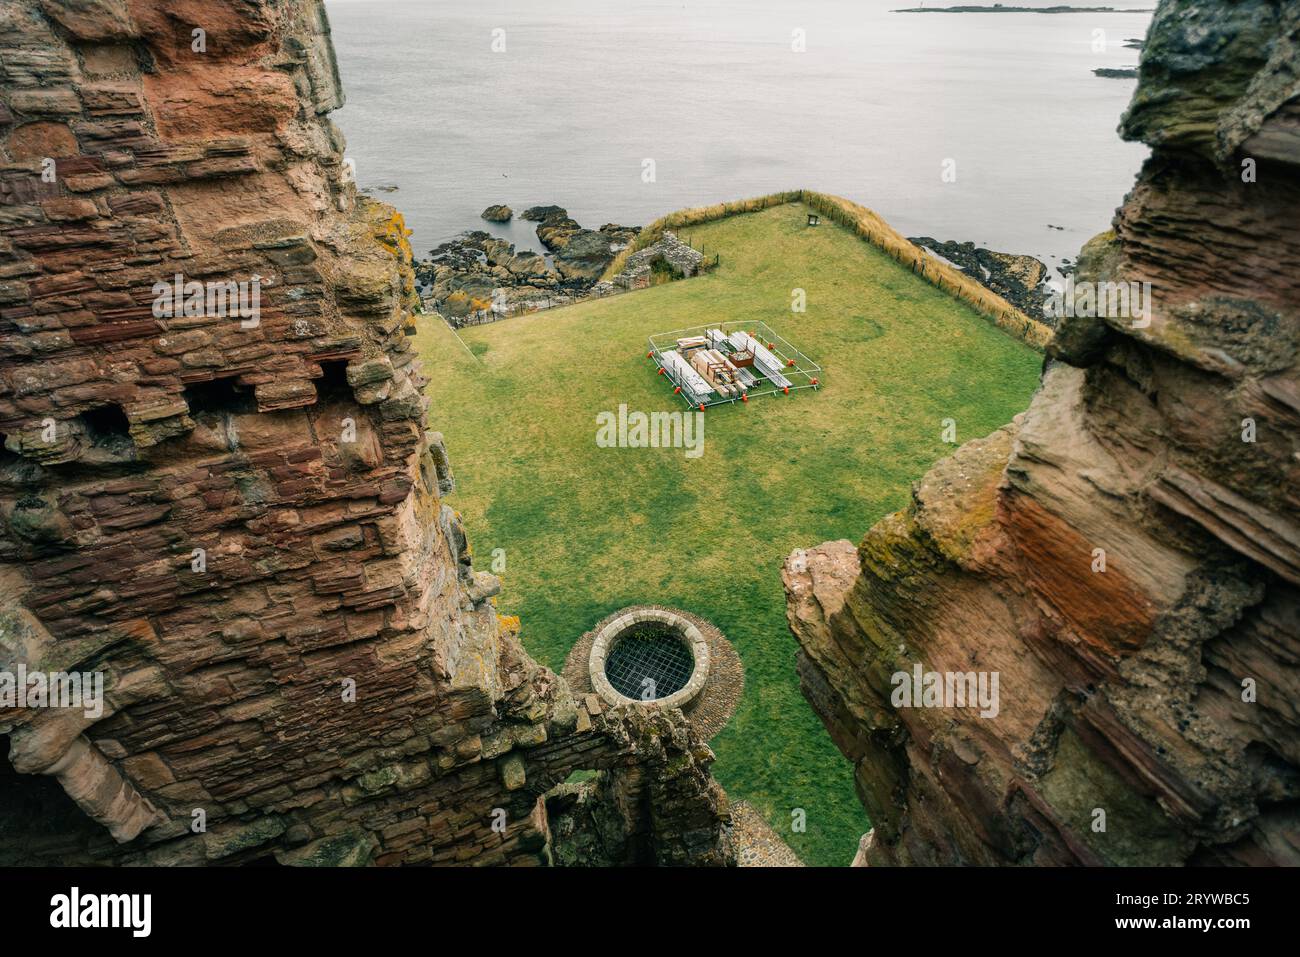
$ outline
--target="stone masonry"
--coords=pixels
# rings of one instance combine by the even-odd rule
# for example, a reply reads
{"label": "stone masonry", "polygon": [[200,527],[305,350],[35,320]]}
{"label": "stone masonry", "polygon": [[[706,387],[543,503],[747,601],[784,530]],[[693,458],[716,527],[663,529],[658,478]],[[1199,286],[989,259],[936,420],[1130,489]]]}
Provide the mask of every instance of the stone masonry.
{"label": "stone masonry", "polygon": [[[103,673],[108,695],[102,716],[74,708],[0,706],[0,863],[279,863],[283,864],[544,863],[554,859],[544,796],[577,769],[597,770],[625,814],[620,863],[732,863],[725,797],[707,773],[712,756],[676,713],[606,710],[598,700],[575,701],[566,684],[523,652],[516,621],[499,619],[491,601],[500,583],[474,568],[465,530],[442,498],[453,486],[446,449],[427,427],[423,380],[409,338],[417,306],[405,227],[395,210],[357,196],[330,113],[343,102],[323,7],[318,0],[22,0],[0,6],[0,669]],[[179,284],[184,302],[162,303]]]}
{"label": "stone masonry", "polygon": [[699,270],[704,260],[703,254],[678,238],[672,231],[665,231],[657,242],[629,256],[622,271],[612,279],[614,283],[627,289],[642,288],[649,284],[653,263],[662,261],[686,278],[694,276]]}

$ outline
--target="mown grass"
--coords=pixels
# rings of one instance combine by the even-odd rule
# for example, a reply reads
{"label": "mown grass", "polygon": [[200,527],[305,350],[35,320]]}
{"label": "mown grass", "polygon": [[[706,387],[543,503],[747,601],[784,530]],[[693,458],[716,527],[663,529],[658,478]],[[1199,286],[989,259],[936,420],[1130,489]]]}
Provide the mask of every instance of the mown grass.
{"label": "mown grass", "polygon": [[[786,626],[779,566],[790,550],[837,538],[859,539],[876,520],[907,503],[910,483],[952,448],[941,441],[942,420],[955,419],[959,441],[989,433],[1026,406],[1038,380],[1039,355],[834,222],[807,228],[805,206],[787,204],[690,228],[686,235],[721,256],[721,268],[709,275],[600,301],[464,330],[461,343],[441,322],[425,322],[418,341],[431,383],[432,423],[444,433],[459,487],[450,502],[462,512],[483,569],[493,548],[506,550],[500,611],[521,616],[524,644],[536,658],[558,671],[574,641],[601,618],[625,605],[649,602],[685,608],[714,622],[735,646],[745,666],[745,693],[733,719],[712,742],[718,758],[713,770],[734,800],[748,799],[809,864],[845,865],[869,824],[854,793],[851,771],[798,691],[794,641]],[[608,449],[595,445],[596,415],[620,405],[645,412],[683,408],[646,356],[646,337],[653,333],[730,320],[763,320],[824,367],[824,388],[709,409],[702,457],[688,460],[681,449]],[[806,290],[807,312],[795,315],[790,308],[793,288]],[[806,811],[806,832],[791,832],[792,811]]]}

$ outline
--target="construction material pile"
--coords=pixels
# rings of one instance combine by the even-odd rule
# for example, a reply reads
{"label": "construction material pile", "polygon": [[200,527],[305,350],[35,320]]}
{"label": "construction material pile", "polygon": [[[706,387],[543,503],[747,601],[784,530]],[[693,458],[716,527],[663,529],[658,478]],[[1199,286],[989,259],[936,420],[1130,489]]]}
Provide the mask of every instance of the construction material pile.
{"label": "construction material pile", "polygon": [[651,337],[648,357],[656,359],[662,375],[666,375],[686,402],[701,408],[714,404],[739,401],[746,402],[754,395],[788,394],[798,388],[818,388],[820,367],[761,322],[748,322],[749,329],[738,329],[740,323],[724,323],[719,327],[700,327]]}
{"label": "construction material pile", "polygon": [[696,405],[710,401],[713,396],[713,390],[707,381],[697,373],[678,351],[668,350],[661,354],[664,361],[664,368],[669,371],[681,390],[692,404]]}
{"label": "construction material pile", "polygon": [[789,388],[792,384],[782,373],[783,365],[779,359],[747,332],[738,330],[728,335],[728,341],[738,350],[742,350],[752,354],[754,367],[758,369],[764,377],[780,388]]}

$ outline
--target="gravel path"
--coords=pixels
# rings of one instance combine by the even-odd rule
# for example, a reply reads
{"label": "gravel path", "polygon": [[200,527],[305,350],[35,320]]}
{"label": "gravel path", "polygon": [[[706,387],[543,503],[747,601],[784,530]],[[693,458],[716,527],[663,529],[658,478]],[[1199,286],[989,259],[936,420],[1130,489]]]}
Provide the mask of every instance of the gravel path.
{"label": "gravel path", "polygon": [[732,804],[732,835],[737,851],[738,865],[742,867],[804,867],[803,863],[756,809],[743,800]]}

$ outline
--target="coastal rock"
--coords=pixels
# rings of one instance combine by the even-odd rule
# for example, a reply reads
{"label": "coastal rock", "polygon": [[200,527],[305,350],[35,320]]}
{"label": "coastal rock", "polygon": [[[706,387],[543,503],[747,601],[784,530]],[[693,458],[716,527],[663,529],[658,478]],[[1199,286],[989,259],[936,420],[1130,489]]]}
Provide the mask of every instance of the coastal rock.
{"label": "coastal rock", "polygon": [[548,206],[538,206],[530,207],[520,214],[520,218],[529,221],[543,222],[549,219],[564,219],[568,217],[568,211],[562,207],[552,205]]}
{"label": "coastal rock", "polygon": [[608,237],[614,252],[618,252],[630,245],[641,232],[641,227],[626,226],[610,223],[601,226],[599,231]]}
{"label": "coastal rock", "polygon": [[591,291],[618,251],[627,247],[641,229],[608,223],[598,231],[585,229],[558,206],[528,208],[520,218],[541,220],[536,232],[553,259],[532,250],[516,250],[513,244],[476,229],[433,249],[428,258],[414,264],[424,301],[444,316],[464,322],[478,322],[523,310],[549,308],[569,303]]}
{"label": "coastal rock", "polygon": [[[800,646],[798,667],[805,696],[853,767],[858,793],[874,824],[857,864],[1300,865],[1300,665],[1300,290],[1300,149],[1296,149],[1293,37],[1300,11],[1271,4],[1163,0],[1147,39],[1139,84],[1121,131],[1153,148],[1110,233],[1088,244],[1079,257],[1078,281],[1151,282],[1150,322],[1121,316],[1062,318],[1039,392],[1017,421],[941,460],[914,488],[910,506],[878,522],[856,548],[841,541],[795,552],[784,565],[788,622]],[[915,671],[1000,679],[993,707],[942,698],[919,708],[896,695]],[[1260,165],[1258,180],[1242,181],[1246,150]]]}
{"label": "coastal rock", "polygon": [[566,235],[556,251],[555,268],[566,278],[598,279],[614,258],[609,236],[602,232],[585,229],[579,229]]}
{"label": "coastal rock", "polygon": [[543,256],[530,250],[526,250],[515,255],[503,265],[516,277],[529,280],[558,278],[558,272],[548,264]]}
{"label": "coastal rock", "polygon": [[493,205],[486,208],[481,214],[482,219],[492,222],[501,223],[509,221],[512,217],[513,213],[512,209],[506,205]]}
{"label": "coastal rock", "polygon": [[977,281],[1015,306],[1026,314],[1050,323],[1055,321],[1044,313],[1044,306],[1051,291],[1047,283],[1048,273],[1044,263],[1032,256],[1003,253],[977,246],[972,242],[939,241],[930,237],[909,237],[910,242],[933,251]]}
{"label": "coastal rock", "polygon": [[539,239],[548,250],[555,252],[563,249],[574,235],[585,231],[577,221],[565,216],[556,216],[542,221],[535,230]]}

